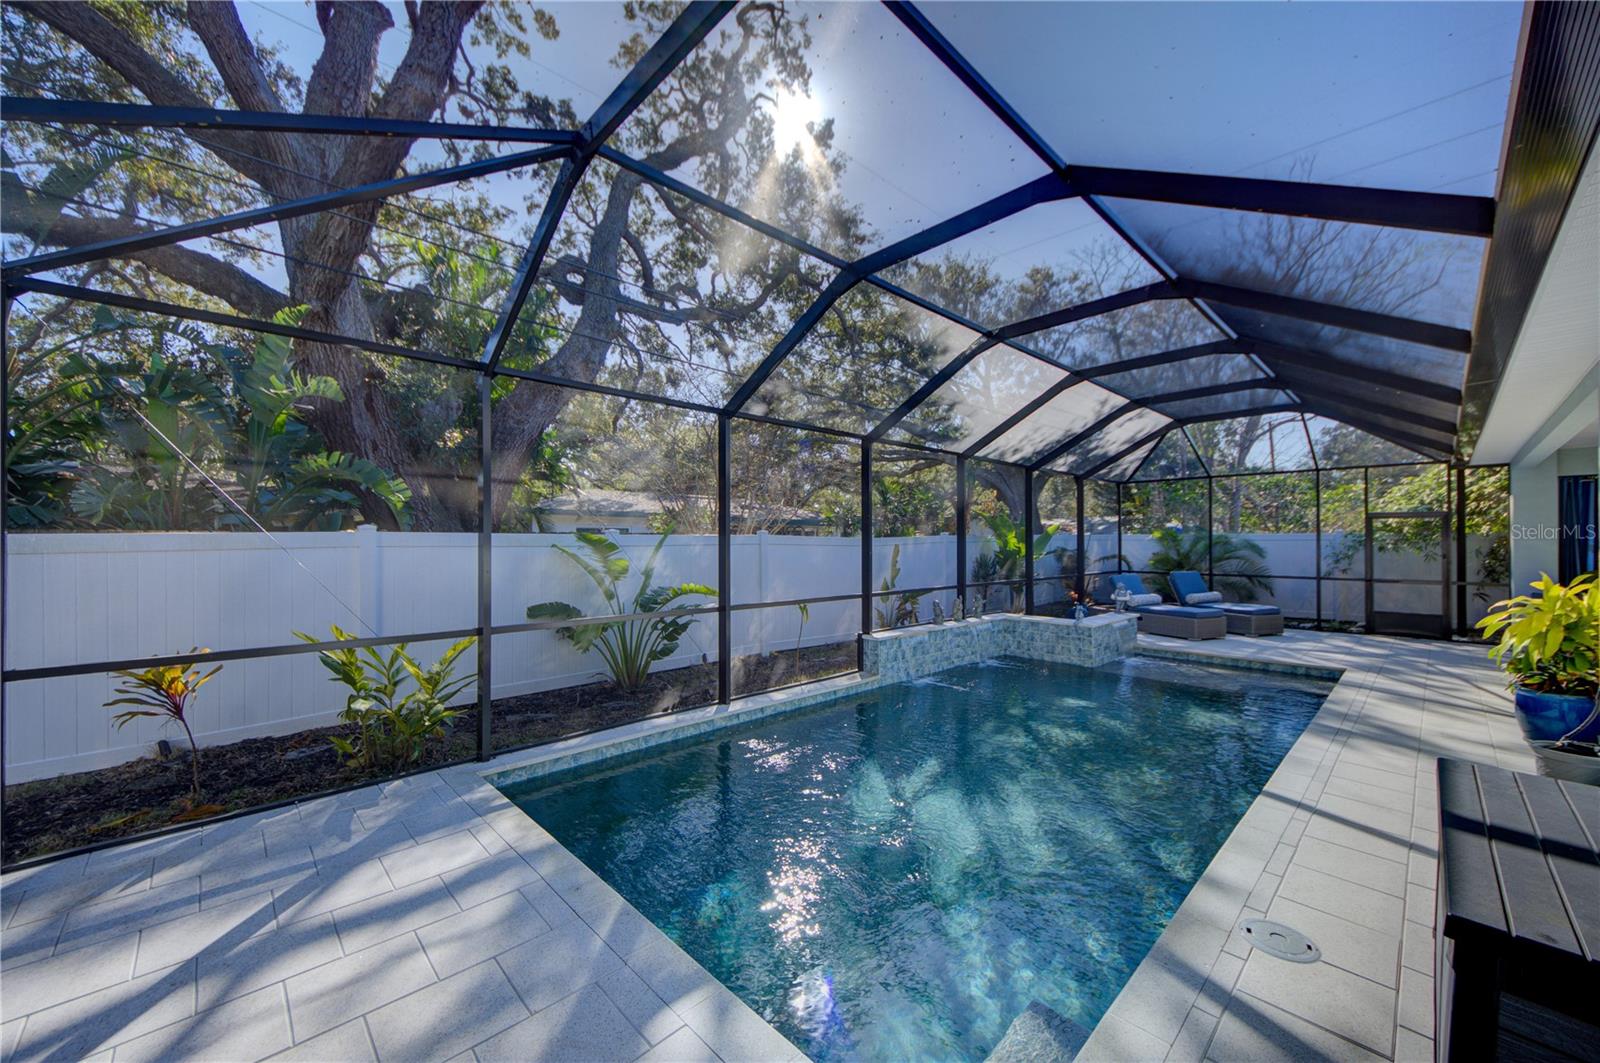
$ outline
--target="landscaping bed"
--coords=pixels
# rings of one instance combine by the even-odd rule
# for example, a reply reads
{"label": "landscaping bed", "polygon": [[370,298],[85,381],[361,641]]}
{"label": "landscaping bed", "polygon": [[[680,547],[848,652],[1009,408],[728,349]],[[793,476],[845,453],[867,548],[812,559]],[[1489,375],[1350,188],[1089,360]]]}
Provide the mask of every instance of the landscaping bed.
{"label": "landscaping bed", "polygon": [[[382,780],[395,772],[345,766],[328,739],[351,736],[352,728],[340,725],[201,748],[202,807],[197,812],[189,807],[191,773],[188,749],[175,741],[169,758],[145,757],[107,768],[6,786],[4,863],[129,837],[173,825]],[[712,703],[716,697],[717,669],[715,662],[653,674],[642,690],[624,693],[608,680],[494,700],[492,746],[505,750],[615,726],[668,711]],[[735,659],[731,670],[738,696],[855,669],[857,647],[851,642]],[[449,735],[430,743],[419,767],[438,767],[475,758],[478,714],[474,705],[457,718]]]}

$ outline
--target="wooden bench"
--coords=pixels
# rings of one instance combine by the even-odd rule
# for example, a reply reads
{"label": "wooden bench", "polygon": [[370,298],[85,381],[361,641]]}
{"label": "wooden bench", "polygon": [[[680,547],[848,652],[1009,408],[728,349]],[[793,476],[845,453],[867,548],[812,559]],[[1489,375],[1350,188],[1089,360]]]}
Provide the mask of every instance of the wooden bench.
{"label": "wooden bench", "polygon": [[1438,762],[1440,817],[1435,945],[1436,997],[1435,1057],[1439,1061],[1546,1059],[1600,1061],[1600,788],[1442,758]]}

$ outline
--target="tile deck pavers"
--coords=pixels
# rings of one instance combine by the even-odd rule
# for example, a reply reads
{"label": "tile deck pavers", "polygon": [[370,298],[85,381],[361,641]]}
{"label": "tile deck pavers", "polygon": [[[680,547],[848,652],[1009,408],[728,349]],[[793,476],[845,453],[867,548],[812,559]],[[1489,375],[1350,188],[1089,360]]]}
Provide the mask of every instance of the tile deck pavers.
{"label": "tile deck pavers", "polygon": [[[452,768],[16,872],[0,879],[0,1055],[7,1059],[317,1059],[794,1060],[799,1051],[482,778],[483,774],[589,751],[616,736],[588,736],[484,764]],[[1292,632],[1279,639],[1193,643],[1140,637],[1141,649],[1344,670],[1337,688],[1241,821],[1085,1046],[1080,1059],[1425,1058],[1432,1050],[1433,758],[1441,753],[1531,771],[1499,678],[1477,647]],[[1322,964],[1297,966],[1250,951],[1235,926],[1257,914],[1302,928],[1325,950]],[[630,742],[667,722],[620,729]],[[748,703],[770,712],[773,696]]]}

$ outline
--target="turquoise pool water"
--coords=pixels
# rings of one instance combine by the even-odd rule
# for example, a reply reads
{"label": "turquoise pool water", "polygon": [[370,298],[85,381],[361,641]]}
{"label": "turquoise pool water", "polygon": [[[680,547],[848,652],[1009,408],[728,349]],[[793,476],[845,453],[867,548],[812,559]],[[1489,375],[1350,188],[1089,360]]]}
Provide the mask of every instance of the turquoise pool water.
{"label": "turquoise pool water", "polygon": [[818,1060],[982,1060],[1028,1003],[1037,999],[1089,1028],[1098,1020],[1330,689],[1330,684],[1277,675],[1134,658],[1095,670],[1007,659],[956,669],[620,762],[510,788],[509,796],[803,1051]]}

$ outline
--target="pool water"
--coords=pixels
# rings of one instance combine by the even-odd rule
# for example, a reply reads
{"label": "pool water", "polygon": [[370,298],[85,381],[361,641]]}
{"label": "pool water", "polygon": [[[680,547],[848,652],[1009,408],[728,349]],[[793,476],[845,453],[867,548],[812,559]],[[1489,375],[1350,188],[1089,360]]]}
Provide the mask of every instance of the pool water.
{"label": "pool water", "polygon": [[1088,1028],[1098,1020],[1330,689],[1330,684],[1280,675],[1134,658],[1091,669],[1004,658],[878,689],[782,719],[761,721],[659,751],[510,788],[507,795],[814,1060],[982,1060],[1031,1001],[1039,1001]]}

